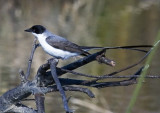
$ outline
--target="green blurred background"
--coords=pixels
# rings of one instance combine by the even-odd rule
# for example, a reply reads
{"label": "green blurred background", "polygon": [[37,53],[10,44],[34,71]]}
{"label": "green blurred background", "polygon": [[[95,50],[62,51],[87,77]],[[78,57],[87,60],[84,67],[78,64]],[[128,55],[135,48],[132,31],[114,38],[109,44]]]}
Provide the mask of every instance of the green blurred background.
{"label": "green blurred background", "polygon": [[[33,25],[39,24],[43,25],[54,33],[67,38],[67,39],[80,45],[93,46],[117,46],[130,45],[149,44],[153,44],[160,27],[160,0],[0,0],[0,94],[2,95],[6,91],[20,84],[18,71],[21,67],[26,73],[26,69],[28,60],[32,46],[34,37],[30,34],[24,32],[24,29],[31,27]],[[67,96],[72,96],[70,103],[71,108],[76,110],[76,113],[124,113],[126,110],[134,89],[135,85],[124,87],[113,87],[101,89],[97,89],[91,88],[97,98],[91,99],[84,94],[73,92],[67,92]],[[124,67],[137,61],[145,54],[127,50],[111,50],[106,53],[107,57],[116,61],[116,67],[110,67],[105,65],[101,65],[96,62],[91,63],[75,71],[96,75],[106,74]],[[146,79],[144,83],[132,112],[143,113],[160,113],[160,88],[159,90],[160,80],[156,79]],[[54,93],[52,94],[47,94],[45,99],[46,113],[64,113],[62,101],[59,93]],[[39,66],[47,61],[50,56],[44,53],[42,49],[38,48],[33,59],[32,72],[30,79],[34,77]],[[159,48],[151,64],[148,74],[152,75],[156,75],[160,74],[160,70],[159,55],[160,55]],[[138,66],[118,75],[127,75],[132,74],[143,65],[143,63]],[[66,61],[61,61],[58,65],[59,67],[76,60],[73,58]],[[72,78],[85,79],[85,78],[69,74],[62,77],[68,77]],[[31,107],[35,106],[34,101],[30,102],[24,102]],[[115,79],[108,79],[105,81],[112,81]]]}

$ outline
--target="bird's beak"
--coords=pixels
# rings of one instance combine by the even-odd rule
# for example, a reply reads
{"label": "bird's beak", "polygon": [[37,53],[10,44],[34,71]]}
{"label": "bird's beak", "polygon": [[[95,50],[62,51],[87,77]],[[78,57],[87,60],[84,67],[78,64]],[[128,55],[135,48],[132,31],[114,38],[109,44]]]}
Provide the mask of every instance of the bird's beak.
{"label": "bird's beak", "polygon": [[26,32],[32,32],[32,29],[28,28],[30,29],[23,30]]}

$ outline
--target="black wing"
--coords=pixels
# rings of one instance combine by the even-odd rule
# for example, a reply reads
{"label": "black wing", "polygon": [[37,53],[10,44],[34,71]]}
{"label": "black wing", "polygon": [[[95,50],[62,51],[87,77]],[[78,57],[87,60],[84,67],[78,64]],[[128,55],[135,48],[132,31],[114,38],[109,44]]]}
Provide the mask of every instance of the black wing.
{"label": "black wing", "polygon": [[53,47],[59,49],[66,51],[68,51],[73,53],[77,53],[87,56],[85,55],[89,55],[89,53],[85,51],[82,50],[81,47],[76,44],[73,43],[67,40],[62,38],[63,37],[58,37],[54,36],[56,37],[52,36],[50,36],[46,38],[46,42]]}

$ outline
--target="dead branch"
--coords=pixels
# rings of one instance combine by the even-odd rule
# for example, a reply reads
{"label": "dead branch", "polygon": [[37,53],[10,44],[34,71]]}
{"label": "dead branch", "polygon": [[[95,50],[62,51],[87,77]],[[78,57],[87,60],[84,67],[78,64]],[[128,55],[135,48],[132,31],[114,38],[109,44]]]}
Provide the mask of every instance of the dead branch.
{"label": "dead branch", "polygon": [[[53,92],[59,91],[62,97],[62,98],[66,112],[72,112],[69,108],[68,104],[68,100],[65,94],[65,91],[76,91],[81,92],[87,94],[90,98],[94,98],[95,97],[93,93],[87,88],[83,88],[80,86],[85,86],[89,87],[100,88],[110,87],[117,86],[126,86],[131,85],[136,83],[136,80],[139,76],[143,68],[143,67],[138,70],[135,74],[132,74],[132,76],[127,76],[130,78],[129,79],[117,81],[105,82],[99,82],[96,80],[110,78],[111,76],[109,75],[114,75],[113,78],[115,77],[115,74],[126,70],[137,65],[143,61],[149,53],[145,50],[134,48],[132,46],[120,47],[115,47],[118,49],[123,49],[128,47],[128,49],[134,50],[146,53],[144,57],[137,63],[130,66],[114,72],[113,73],[95,77],[95,76],[91,75],[87,75],[82,73],[80,73],[73,71],[73,70],[89,63],[93,61],[98,61],[98,62],[113,66],[116,65],[114,61],[107,58],[106,59],[105,53],[109,48],[107,48],[83,58],[76,61],[60,68],[56,67],[57,63],[55,59],[50,60],[46,63],[40,66],[34,79],[30,81],[26,80],[30,74],[31,64],[33,59],[33,55],[37,46],[35,41],[34,44],[28,64],[28,67],[26,75],[22,70],[19,71],[21,80],[21,84],[15,88],[12,89],[3,94],[0,98],[0,112],[18,112],[20,111],[26,113],[45,113],[45,109],[44,104],[45,94]],[[82,75],[87,77],[94,78],[94,77],[97,79],[85,80],[79,80],[68,78],[59,78],[57,77],[66,73],[70,73],[78,75]],[[37,110],[30,108],[29,107],[22,104],[20,102],[30,96],[30,95],[34,95],[35,97],[36,104],[37,108]],[[147,47],[151,47],[146,45],[145,45]],[[72,85],[77,85],[76,87]],[[110,48],[111,49],[116,49],[114,48]],[[47,70],[51,69],[51,71]]]}

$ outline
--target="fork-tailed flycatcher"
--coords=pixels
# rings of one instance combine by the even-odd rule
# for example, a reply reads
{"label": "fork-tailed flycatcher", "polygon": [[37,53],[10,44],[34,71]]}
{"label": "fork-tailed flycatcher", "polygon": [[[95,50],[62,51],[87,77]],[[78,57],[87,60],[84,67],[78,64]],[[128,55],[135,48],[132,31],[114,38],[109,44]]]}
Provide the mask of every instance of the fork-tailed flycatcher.
{"label": "fork-tailed flycatcher", "polygon": [[48,53],[50,55],[56,58],[61,59],[68,59],[68,58],[80,55],[84,55],[86,56],[90,54],[86,51],[89,49],[90,51],[90,49],[99,48],[104,48],[102,47],[87,47],[76,45],[78,44],[73,43],[66,39],[60,36],[53,34],[44,27],[41,25],[35,25],[30,28],[25,30],[27,32],[31,32],[38,40],[44,51]]}
{"label": "fork-tailed flycatcher", "polygon": [[[61,59],[68,59],[68,58],[80,55],[84,55],[86,56],[90,54],[87,51],[91,49],[116,49],[118,48],[125,49],[141,47],[153,47],[150,45],[144,45],[130,46],[126,46],[110,47],[94,47],[80,46],[76,44],[71,42],[65,38],[62,37],[54,34],[49,31],[44,27],[41,25],[35,25],[30,28],[25,30],[27,32],[31,32],[38,40],[40,44],[44,50],[46,52],[50,55],[56,58]],[[135,50],[139,50],[137,49],[132,49]]]}

